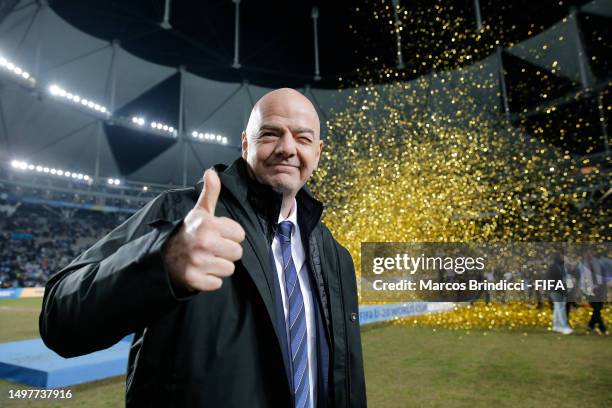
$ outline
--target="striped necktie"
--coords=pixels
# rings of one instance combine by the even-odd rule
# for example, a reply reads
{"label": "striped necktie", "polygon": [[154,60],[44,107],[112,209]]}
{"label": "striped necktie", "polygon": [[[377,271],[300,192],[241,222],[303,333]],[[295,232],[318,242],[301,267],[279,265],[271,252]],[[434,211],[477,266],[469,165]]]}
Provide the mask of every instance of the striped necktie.
{"label": "striped necktie", "polygon": [[294,404],[295,408],[310,407],[310,393],[308,359],[307,346],[307,330],[303,298],[296,268],[292,259],[291,246],[291,236],[293,225],[291,221],[284,221],[278,224],[278,239],[281,247],[283,263],[283,272],[285,283],[286,298],[288,303],[288,314],[289,336],[291,356],[293,380]]}

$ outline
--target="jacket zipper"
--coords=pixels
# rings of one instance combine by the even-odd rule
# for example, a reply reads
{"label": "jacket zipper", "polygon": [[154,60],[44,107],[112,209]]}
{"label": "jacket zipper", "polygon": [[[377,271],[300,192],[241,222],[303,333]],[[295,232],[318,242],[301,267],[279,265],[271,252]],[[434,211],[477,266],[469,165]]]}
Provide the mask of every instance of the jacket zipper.
{"label": "jacket zipper", "polygon": [[336,246],[332,244],[336,257],[336,261],[338,274],[338,278],[340,286],[341,303],[342,315],[342,320],[345,332],[344,341],[345,339],[345,374],[347,390],[347,406],[351,407],[350,406],[350,392],[351,388],[350,373],[349,338],[348,329],[346,321],[346,315],[344,294],[342,281],[341,270],[341,265],[338,252]]}
{"label": "jacket zipper", "polygon": [[[328,325],[324,310],[324,305],[322,304],[322,300],[318,300],[322,297],[319,293],[317,296],[317,301],[323,315],[322,317],[325,330],[325,335],[331,351],[332,346],[331,331],[331,327]],[[312,237],[312,231],[308,238],[308,258],[309,266],[314,274],[315,267],[312,255],[312,251],[310,249],[310,244],[311,238],[314,242],[314,245],[317,246],[317,240]],[[319,290],[318,283],[317,285],[317,291]],[[324,291],[325,289],[325,282],[324,284]],[[323,279],[322,273],[321,278]]]}

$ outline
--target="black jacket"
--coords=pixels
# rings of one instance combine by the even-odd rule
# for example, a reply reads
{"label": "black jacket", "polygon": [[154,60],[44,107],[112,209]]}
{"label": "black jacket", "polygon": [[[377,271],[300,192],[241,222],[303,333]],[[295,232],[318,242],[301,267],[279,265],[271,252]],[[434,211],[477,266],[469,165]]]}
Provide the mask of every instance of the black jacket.
{"label": "black jacket", "polygon": [[[566,295],[566,288],[565,290],[566,282],[566,275],[565,270],[564,261],[562,257],[556,256],[553,260],[553,262],[547,271],[545,279],[550,281],[554,281],[553,288],[548,292],[555,292],[562,295]],[[563,285],[563,289],[559,288],[557,290],[556,286],[559,282]]]}
{"label": "black jacket", "polygon": [[[202,188],[202,180],[193,188],[171,190],[160,195],[56,274],[47,283],[39,324],[42,339],[48,347],[65,357],[77,356],[108,348],[130,333],[135,333],[128,362],[126,405],[130,407],[291,407],[291,396],[277,332],[273,279],[277,279],[270,264],[270,241],[280,209],[281,197],[269,188],[247,178],[245,160],[239,159],[229,167],[216,165],[223,187],[214,215],[230,217],[240,223],[246,231],[242,259],[236,263],[235,273],[216,291],[183,296],[174,290],[163,266],[162,251],[166,242],[180,227],[183,219],[195,204]],[[349,252],[335,241],[330,232],[320,221],[323,206],[303,188],[297,195],[299,221],[315,286],[314,297],[322,314],[330,347],[328,407],[366,407],[366,398],[358,315],[357,290],[353,263]]]}

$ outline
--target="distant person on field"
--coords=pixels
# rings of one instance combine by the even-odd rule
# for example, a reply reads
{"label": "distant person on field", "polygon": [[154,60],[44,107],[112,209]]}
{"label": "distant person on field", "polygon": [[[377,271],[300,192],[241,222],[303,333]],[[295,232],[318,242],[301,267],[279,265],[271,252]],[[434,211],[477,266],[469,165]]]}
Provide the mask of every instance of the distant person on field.
{"label": "distant person on field", "polygon": [[598,327],[602,334],[606,334],[606,328],[600,311],[603,307],[603,303],[607,300],[607,282],[606,271],[602,263],[592,250],[585,251],[584,258],[579,264],[580,278],[580,288],[593,310],[591,318],[588,324],[588,330],[591,331]]}
{"label": "distant person on field", "polygon": [[[565,289],[566,273],[565,265],[566,261],[565,257],[562,252],[559,252],[554,255],[553,262],[549,268],[546,277],[547,280],[554,281],[553,288],[549,292],[549,297],[553,304],[553,325],[552,330],[563,334],[571,334],[573,331],[568,324],[566,312],[566,308],[567,294]],[[562,283],[562,288],[557,285],[558,281]]]}

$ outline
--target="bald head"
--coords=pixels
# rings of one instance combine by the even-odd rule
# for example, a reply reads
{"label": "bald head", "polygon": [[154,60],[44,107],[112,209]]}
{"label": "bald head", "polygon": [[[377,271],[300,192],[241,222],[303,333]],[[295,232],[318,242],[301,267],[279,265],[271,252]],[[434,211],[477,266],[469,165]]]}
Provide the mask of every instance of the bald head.
{"label": "bald head", "polygon": [[318,138],[320,136],[320,124],[318,115],[315,108],[308,98],[298,91],[291,88],[280,88],[267,93],[257,101],[252,110],[249,119],[246,129],[247,136],[251,136],[254,130],[265,116],[272,116],[277,113],[285,116],[294,117],[304,116],[307,119],[311,120],[312,128]]}
{"label": "bald head", "polygon": [[262,183],[270,185],[287,196],[295,195],[317,167],[323,144],[320,138],[320,124],[318,114],[310,101],[298,91],[288,88],[281,88],[265,94],[253,107],[247,126],[242,135],[242,156],[248,163],[252,176]]}

